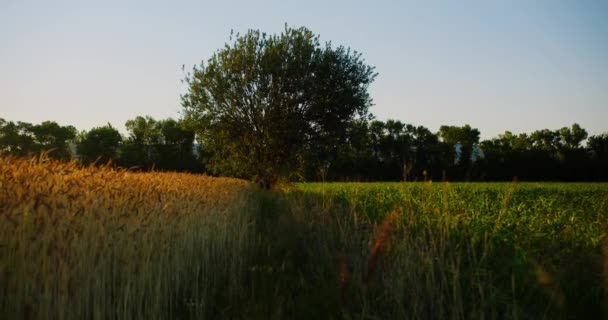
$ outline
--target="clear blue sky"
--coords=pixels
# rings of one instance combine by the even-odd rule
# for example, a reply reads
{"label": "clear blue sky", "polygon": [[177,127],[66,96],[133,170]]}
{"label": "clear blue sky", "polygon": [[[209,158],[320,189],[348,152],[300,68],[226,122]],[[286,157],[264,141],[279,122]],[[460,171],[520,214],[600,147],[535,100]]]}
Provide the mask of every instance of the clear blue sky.
{"label": "clear blue sky", "polygon": [[158,118],[179,117],[182,70],[182,63],[188,68],[206,59],[227,41],[231,29],[243,32],[252,27],[271,33],[280,31],[284,25],[305,26],[321,36],[321,40],[346,45],[363,53],[367,63],[376,66],[379,75],[370,90],[376,106],[370,110],[381,120],[392,118],[437,130],[441,124],[460,125],[467,123],[481,130],[482,138],[489,138],[505,131],[524,132],[545,128],[555,129],[577,122],[594,134],[608,131],[608,1],[421,1],[417,3],[401,1],[172,1],[0,0],[0,118],[37,123],[47,119],[85,129],[110,123],[123,130],[125,120],[146,114]]}

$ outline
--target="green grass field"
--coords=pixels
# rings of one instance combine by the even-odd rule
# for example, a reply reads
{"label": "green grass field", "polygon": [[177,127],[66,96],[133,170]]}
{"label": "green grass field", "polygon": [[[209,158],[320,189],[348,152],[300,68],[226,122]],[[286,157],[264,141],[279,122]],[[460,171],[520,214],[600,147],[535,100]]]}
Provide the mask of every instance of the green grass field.
{"label": "green grass field", "polygon": [[165,173],[133,173],[91,168],[79,168],[72,164],[2,160],[0,166],[0,314],[9,319],[203,319],[207,318],[256,319],[602,319],[608,315],[608,184],[515,183],[308,183],[289,185],[274,191],[262,191],[243,181]]}
{"label": "green grass field", "polygon": [[597,246],[604,236],[608,222],[608,184],[596,183],[307,183],[296,185],[296,190],[317,195],[347,204],[351,212],[374,221],[382,220],[384,216],[394,208],[419,213],[439,215],[454,222],[454,231],[465,230],[476,235],[489,235],[492,240],[501,241],[522,245],[536,241],[567,241],[570,245]]}
{"label": "green grass field", "polygon": [[[295,215],[305,215],[308,207],[332,218],[324,218],[314,213],[307,220],[312,235],[308,240],[324,239],[323,244],[334,243],[332,250],[346,256],[344,262],[352,275],[347,284],[347,293],[354,302],[345,304],[352,317],[409,318],[595,318],[605,317],[606,292],[608,249],[605,238],[608,227],[608,184],[522,183],[310,183],[297,185],[288,191],[292,197],[305,199],[290,205],[300,211]],[[389,231],[380,254],[374,256],[373,249],[383,228]]]}

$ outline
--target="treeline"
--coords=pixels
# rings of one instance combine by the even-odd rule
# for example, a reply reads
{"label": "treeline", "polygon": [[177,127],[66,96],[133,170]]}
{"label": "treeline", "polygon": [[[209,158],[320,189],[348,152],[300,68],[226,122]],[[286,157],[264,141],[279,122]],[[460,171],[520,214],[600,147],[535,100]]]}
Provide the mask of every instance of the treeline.
{"label": "treeline", "polygon": [[[434,133],[422,126],[415,126],[392,120],[384,122],[375,120],[370,122],[362,122],[357,126],[352,127],[347,139],[347,143],[339,146],[331,159],[320,166],[320,177],[325,180],[358,181],[422,181],[426,180],[443,181],[510,181],[515,179],[525,181],[608,181],[608,133],[589,137],[586,131],[577,124],[556,130],[543,129],[529,133],[514,134],[508,131],[493,139],[480,141],[480,130],[468,126],[441,126],[438,133]],[[314,166],[308,170],[307,179],[313,179]]]}
{"label": "treeline", "polygon": [[173,119],[157,120],[149,116],[143,117],[139,116],[134,119],[127,121],[125,125],[128,133],[126,137],[122,136],[119,131],[110,124],[85,131],[78,132],[74,126],[63,126],[51,121],[46,121],[36,125],[25,122],[12,122],[0,118],[0,153],[19,157],[35,156],[43,152],[49,157],[60,160],[67,160],[76,159],[86,165],[111,163],[116,166],[129,168],[136,170],[183,171],[201,173],[205,171],[194,150],[194,141],[195,135],[192,131],[185,129],[181,122]]}
{"label": "treeline", "polygon": [[[315,150],[305,159],[300,178],[307,181],[429,181],[509,181],[515,179],[523,181],[608,181],[608,133],[589,137],[586,131],[577,124],[556,130],[543,129],[529,133],[514,134],[508,131],[493,139],[480,141],[480,130],[468,126],[441,126],[436,134],[422,126],[415,126],[394,120],[382,121],[359,121],[348,129],[346,142],[322,152]],[[172,119],[158,120],[146,116],[127,121],[125,125],[128,135],[123,137],[111,124],[80,132],[73,126],[65,126],[49,121],[38,124],[0,120],[0,152],[7,155],[20,156],[33,156],[45,151],[49,157],[61,160],[76,159],[84,164],[105,164],[110,162],[117,166],[140,170],[181,171],[200,173],[206,172],[205,162],[209,155],[204,148],[197,148],[194,131],[187,128],[182,121]]]}

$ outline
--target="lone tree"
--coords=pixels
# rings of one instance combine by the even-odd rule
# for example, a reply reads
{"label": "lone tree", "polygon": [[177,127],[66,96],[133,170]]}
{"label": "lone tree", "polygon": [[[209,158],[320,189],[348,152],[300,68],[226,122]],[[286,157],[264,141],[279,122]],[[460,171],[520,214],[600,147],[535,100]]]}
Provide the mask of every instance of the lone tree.
{"label": "lone tree", "polygon": [[374,68],[365,64],[360,53],[341,46],[333,48],[331,43],[320,44],[319,37],[304,27],[295,29],[287,26],[280,35],[268,35],[257,30],[249,30],[245,35],[230,36],[230,42],[214,53],[207,63],[202,63],[186,76],[188,91],[182,97],[183,113],[186,121],[196,132],[205,153],[209,155],[207,166],[213,173],[251,179],[266,188],[273,186],[279,179],[290,178],[301,170],[305,161],[315,158],[320,165],[331,160],[331,154],[346,138],[347,129],[358,119],[370,117],[368,110],[372,103],[367,89],[376,76]]}

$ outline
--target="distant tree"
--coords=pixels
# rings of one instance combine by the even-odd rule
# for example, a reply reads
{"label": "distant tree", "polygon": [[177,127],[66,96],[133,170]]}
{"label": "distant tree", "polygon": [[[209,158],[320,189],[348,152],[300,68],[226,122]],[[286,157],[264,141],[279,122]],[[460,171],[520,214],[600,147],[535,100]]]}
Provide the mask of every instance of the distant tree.
{"label": "distant tree", "polygon": [[480,171],[480,179],[489,180],[509,181],[515,178],[524,179],[528,176],[527,167],[525,161],[528,151],[532,146],[526,133],[516,135],[509,131],[505,131],[503,134],[499,134],[497,138],[482,141],[479,148],[482,150],[483,156],[478,163]]}
{"label": "distant tree", "polygon": [[77,147],[78,153],[80,157],[80,161],[87,164],[97,161],[96,162],[100,164],[104,164],[117,159],[122,137],[119,132],[109,124],[106,126],[94,128],[87,132],[83,132],[78,142]]}
{"label": "distant tree", "polygon": [[[446,155],[452,155],[444,145],[440,143],[437,136],[423,126],[418,127],[395,120],[380,121],[374,120],[368,122],[360,121],[350,129],[346,143],[342,145],[336,166],[330,172],[329,179],[364,181],[387,181],[441,179],[443,169],[447,167],[449,161],[445,161]],[[453,146],[448,149],[453,150]]]}
{"label": "distant tree", "polygon": [[61,160],[67,160],[71,158],[72,154],[69,147],[69,143],[73,142],[77,133],[76,129],[72,126],[62,126],[52,121],[46,121],[36,125],[25,122],[19,122],[15,123],[0,119],[0,152],[17,156],[31,156],[46,152],[49,157]]}
{"label": "distant tree", "polygon": [[69,125],[67,126],[62,126],[53,121],[45,121],[37,125],[32,125],[31,130],[35,143],[36,152],[46,152],[49,157],[61,160],[68,160],[72,157],[72,153],[69,147],[69,143],[74,141],[78,132],[75,127]]}
{"label": "distant tree", "polygon": [[580,180],[582,177],[589,176],[589,156],[587,152],[581,144],[587,137],[588,135],[585,129],[581,128],[578,124],[574,123],[571,127],[564,127],[556,131],[559,135],[559,142],[555,156],[558,168],[556,172],[558,180],[567,181],[573,181]]}
{"label": "distant tree", "polygon": [[181,98],[185,116],[189,124],[198,134],[204,149],[210,153],[209,165],[211,170],[216,173],[252,179],[265,187],[271,187],[279,178],[289,178],[302,170],[307,155],[315,154],[319,164],[323,165],[334,160],[337,150],[346,140],[348,128],[359,119],[368,117],[368,109],[371,104],[368,87],[375,77],[374,69],[364,63],[360,54],[341,46],[334,49],[329,42],[322,46],[317,36],[304,27],[296,29],[287,27],[280,35],[269,35],[253,29],[242,35],[237,34],[234,41],[217,51],[208,61],[195,68],[185,79],[189,91]]}
{"label": "distant tree", "polygon": [[160,133],[160,143],[156,145],[157,163],[157,167],[166,170],[176,170],[197,171],[201,170],[201,164],[197,161],[193,152],[194,146],[195,133],[191,130],[185,128],[182,122],[169,118],[165,120],[159,120],[156,124]]}
{"label": "distant tree", "polygon": [[586,139],[588,135],[586,130],[582,128],[575,122],[570,128],[566,127],[560,128],[559,132],[561,143],[565,148],[571,149],[575,149],[581,147],[581,143]]}
{"label": "distant tree", "polygon": [[161,142],[161,132],[156,120],[149,116],[137,116],[135,119],[129,120],[124,124],[129,135],[122,145],[121,150],[120,165],[127,167],[137,167],[143,169],[149,169],[155,163],[157,156],[156,151],[154,146]]}
{"label": "distant tree", "polygon": [[194,131],[186,127],[183,122],[170,118],[162,120],[157,120],[149,116],[139,116],[134,119],[126,121],[126,126],[129,136],[122,144],[120,151],[120,158],[118,162],[122,166],[147,170],[153,168],[157,170],[185,171],[194,172],[201,172],[203,168],[202,164],[196,158],[194,151],[194,143],[195,135]]}
{"label": "distant tree", "polygon": [[153,118],[149,116],[141,117],[143,116],[137,116],[134,120],[129,120],[124,124],[129,134],[129,138],[133,141],[140,144],[145,145],[153,145],[159,143],[161,137],[161,133],[157,125],[157,121]]}
{"label": "distant tree", "polygon": [[363,119],[359,119],[348,128],[346,141],[338,146],[335,159],[330,162],[326,162],[326,166],[318,166],[317,154],[313,152],[306,157],[306,163],[308,170],[307,180],[312,180],[316,179],[338,181],[362,181],[377,180],[379,176],[379,160],[373,156],[373,149],[368,126],[369,122]]}
{"label": "distant tree", "polygon": [[591,162],[592,180],[608,181],[608,132],[602,134],[594,136],[589,137],[587,144],[587,148],[590,154]]}
{"label": "distant tree", "polygon": [[0,118],[0,153],[5,154],[9,154],[15,156],[26,156],[35,152],[35,145],[33,136],[31,131],[32,127],[31,123],[19,122],[15,123],[11,121],[7,121],[4,119]]}
{"label": "distant tree", "polygon": [[50,157],[63,160],[70,159],[72,155],[68,144],[76,139],[77,132],[76,128],[72,126],[62,126],[52,121],[45,121],[32,127],[32,131],[35,139],[40,149],[40,151],[47,152]]}
{"label": "distant tree", "polygon": [[406,125],[406,130],[412,138],[412,148],[415,153],[413,164],[415,165],[410,174],[414,180],[441,179],[443,170],[447,167],[449,162],[445,155],[449,153],[450,155],[453,148],[446,149],[439,141],[438,136],[432,133],[428,128],[421,126]]}
{"label": "distant tree", "polygon": [[548,151],[556,151],[559,147],[560,135],[559,131],[554,131],[547,129],[543,129],[541,130],[537,130],[533,132],[530,136],[530,140],[533,148]]}
{"label": "distant tree", "polygon": [[439,135],[443,142],[455,146],[460,145],[459,155],[455,155],[455,163],[461,163],[465,164],[470,161],[473,154],[473,149],[478,143],[480,134],[479,129],[471,128],[468,124],[462,127],[452,126],[440,126]]}
{"label": "distant tree", "polygon": [[515,136],[511,131],[506,131],[502,134],[499,134],[498,137],[493,139],[503,150],[519,150],[519,151],[523,150],[527,150],[531,148],[531,142],[526,133],[521,133]]}
{"label": "distant tree", "polygon": [[608,160],[608,132],[602,134],[594,136],[590,136],[587,142],[587,147],[592,153],[593,157],[600,159],[604,159]]}
{"label": "distant tree", "polygon": [[386,134],[386,130],[385,123],[378,120],[374,120],[369,123],[369,136],[372,148],[373,156],[379,160],[384,162],[383,142],[382,144],[384,138]]}
{"label": "distant tree", "polygon": [[472,128],[468,124],[462,127],[452,126],[441,126],[438,134],[442,141],[444,143],[454,148],[453,156],[454,162],[453,162],[458,170],[456,178],[462,178],[468,180],[470,177],[470,171],[473,158],[473,153],[479,142],[479,137],[480,133],[478,129]]}
{"label": "distant tree", "polygon": [[403,123],[397,120],[388,120],[384,123],[385,135],[381,139],[381,149],[385,160],[389,168],[390,172],[394,172],[394,177],[391,173],[391,180],[396,179],[406,181],[408,180],[408,176],[412,170],[415,160],[415,156],[413,148],[413,138],[410,132],[406,131],[406,124]]}

